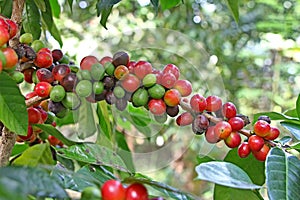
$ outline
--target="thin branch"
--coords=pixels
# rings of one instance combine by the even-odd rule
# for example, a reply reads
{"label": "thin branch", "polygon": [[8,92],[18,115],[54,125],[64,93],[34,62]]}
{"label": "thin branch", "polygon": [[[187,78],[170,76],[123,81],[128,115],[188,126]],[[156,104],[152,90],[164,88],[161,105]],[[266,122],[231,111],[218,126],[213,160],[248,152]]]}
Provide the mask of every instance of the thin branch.
{"label": "thin branch", "polygon": [[11,40],[9,42],[10,47],[14,48],[15,47],[19,44],[20,31],[22,27],[22,19],[23,11],[25,3],[25,0],[13,0],[13,7],[11,19],[13,21],[17,24],[18,28],[18,31],[15,37]]}
{"label": "thin branch", "polygon": [[29,99],[25,101],[27,107],[29,107],[37,103],[43,101],[41,100],[47,99],[42,97],[36,96],[34,97]]}
{"label": "thin branch", "polygon": [[0,167],[5,166],[8,164],[11,153],[16,140],[16,134],[12,132],[11,132],[5,127],[3,127],[2,132],[2,134],[0,146]]}

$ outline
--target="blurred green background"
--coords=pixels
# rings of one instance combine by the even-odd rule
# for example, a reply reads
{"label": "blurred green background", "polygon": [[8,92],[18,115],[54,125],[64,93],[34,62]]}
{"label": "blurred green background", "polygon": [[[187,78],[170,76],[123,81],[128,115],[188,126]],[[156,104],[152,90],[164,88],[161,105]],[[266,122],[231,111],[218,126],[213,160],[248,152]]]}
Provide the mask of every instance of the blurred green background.
{"label": "blurred green background", "polygon": [[[122,1],[114,7],[112,12],[107,21],[107,30],[99,24],[100,19],[96,17],[96,0],[78,0],[74,2],[72,14],[66,1],[60,0],[63,11],[55,22],[61,32],[64,43],[62,49],[78,63],[84,56],[92,54],[100,58],[107,55],[111,55],[119,50],[126,50],[130,55],[132,60],[149,60],[157,69],[168,63],[175,63],[181,69],[181,78],[187,79],[192,82],[194,91],[201,93],[205,96],[213,94],[221,96],[223,100],[231,101],[236,104],[240,113],[247,115],[251,118],[256,112],[271,111],[284,112],[295,107],[295,103],[300,90],[300,0],[248,0],[240,1],[240,21],[236,23],[224,1],[214,0],[187,0],[182,4],[169,10],[160,10],[156,13],[149,0]],[[165,167],[154,172],[148,172],[148,175],[158,180],[192,193],[204,199],[212,199],[212,185],[204,182],[194,181],[195,175],[194,168],[198,163],[197,158],[206,155],[216,158],[222,159],[228,150],[223,144],[211,145],[203,141],[203,137],[186,138],[191,136],[189,127],[179,130],[183,141],[176,152],[172,154],[176,160]],[[146,144],[155,144],[155,138],[148,141],[138,141],[130,140],[132,150],[137,149],[142,145],[145,149]],[[169,140],[174,132],[178,132],[177,127],[171,125],[166,132],[165,140]],[[47,33],[45,39],[55,48],[60,48],[57,42]],[[185,149],[182,144],[188,145]]]}

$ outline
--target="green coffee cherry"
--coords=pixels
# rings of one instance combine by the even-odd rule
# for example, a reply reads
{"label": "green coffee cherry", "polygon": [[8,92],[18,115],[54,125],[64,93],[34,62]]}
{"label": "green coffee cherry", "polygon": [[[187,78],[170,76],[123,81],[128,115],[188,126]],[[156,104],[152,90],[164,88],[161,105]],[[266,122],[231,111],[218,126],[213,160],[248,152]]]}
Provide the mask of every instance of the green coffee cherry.
{"label": "green coffee cherry", "polygon": [[88,80],[81,80],[81,82],[80,80],[76,86],[75,90],[78,96],[81,97],[87,97],[91,95],[93,90],[93,86],[91,82]]}
{"label": "green coffee cherry", "polygon": [[91,66],[91,76],[93,80],[97,81],[102,80],[105,74],[105,70],[103,66],[99,63],[97,63]]}
{"label": "green coffee cherry", "polygon": [[132,99],[133,105],[139,107],[139,106],[143,106],[147,104],[149,99],[147,90],[143,88],[139,88],[133,95]]}
{"label": "green coffee cherry", "polygon": [[63,100],[66,94],[65,89],[64,90],[63,86],[59,85],[57,85],[53,87],[50,93],[50,100],[52,100],[54,102],[59,102]]}

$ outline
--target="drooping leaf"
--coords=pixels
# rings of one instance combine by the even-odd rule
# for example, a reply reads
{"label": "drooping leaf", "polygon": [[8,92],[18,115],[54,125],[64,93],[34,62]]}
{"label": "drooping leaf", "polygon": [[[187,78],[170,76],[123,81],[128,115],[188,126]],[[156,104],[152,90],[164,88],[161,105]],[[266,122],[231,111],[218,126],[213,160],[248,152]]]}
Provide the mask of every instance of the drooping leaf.
{"label": "drooping leaf", "polygon": [[[27,199],[27,196],[30,195],[37,197],[43,197],[60,198],[60,199],[68,197],[66,193],[60,185],[52,178],[50,176],[47,172],[38,168],[25,167],[15,166],[6,167],[0,168],[0,193],[1,199],[14,199],[23,200]],[[4,198],[8,196],[10,198]]]}
{"label": "drooping leaf", "polygon": [[51,0],[50,3],[52,11],[54,17],[59,18],[60,16],[61,9],[59,4],[58,1],[59,0]]}
{"label": "drooping leaf", "polygon": [[64,143],[62,144],[68,145],[66,146],[71,146],[77,143],[75,142],[74,142],[68,139],[59,131],[54,127],[52,125],[46,124],[35,124],[34,126],[39,128],[45,132],[51,135],[52,135],[58,139]]}
{"label": "drooping leaf", "polygon": [[156,14],[158,13],[159,4],[159,0],[151,0],[151,3],[154,7]]}
{"label": "drooping leaf", "polygon": [[298,118],[300,119],[300,95],[299,93],[296,103],[296,109]]}
{"label": "drooping leaf", "polygon": [[298,158],[289,154],[278,148],[272,148],[267,158],[266,163],[266,184],[267,182],[268,195],[271,200],[283,199],[292,200],[296,199],[300,199],[300,162]]}
{"label": "drooping leaf", "polygon": [[120,156],[110,149],[106,147],[97,145],[98,144],[87,143],[83,143],[85,144],[80,144],[74,145],[68,148],[64,148],[56,149],[57,153],[61,156],[67,158],[90,164],[101,165],[112,167],[116,168],[123,171],[128,171],[124,162],[120,157]]}
{"label": "drooping leaf", "polygon": [[106,138],[111,138],[112,132],[112,128],[111,123],[109,118],[109,114],[108,110],[107,105],[104,101],[101,101],[97,103],[97,113],[99,120],[100,129],[101,133],[105,134],[108,137]]}
{"label": "drooping leaf", "polygon": [[182,0],[171,0],[173,1],[167,0],[160,0],[160,4],[163,11],[164,10],[172,8],[178,5],[181,1]]}
{"label": "drooping leaf", "polygon": [[23,27],[25,32],[33,34],[32,35],[34,40],[39,39],[41,34],[41,23],[40,14],[39,10],[37,6],[33,0],[27,0],[25,6],[25,11],[23,23]]}
{"label": "drooping leaf", "polygon": [[279,123],[284,127],[289,130],[291,134],[297,138],[299,141],[300,139],[300,124],[296,124],[288,122],[284,122],[286,121]]}
{"label": "drooping leaf", "polygon": [[262,115],[264,115],[269,116],[271,120],[284,120],[288,122],[295,123],[296,123],[300,124],[300,122],[298,118],[294,118],[294,117],[287,116],[283,114],[275,112],[260,112],[262,113],[258,113],[254,115],[254,119],[253,122],[257,121],[258,117]]}
{"label": "drooping leaf", "polygon": [[113,6],[111,6],[102,10],[101,15],[100,23],[106,30],[107,28],[106,23],[109,16],[112,10]]}
{"label": "drooping leaf", "polygon": [[11,0],[4,0],[0,2],[1,14],[9,18],[10,18],[12,13],[13,1]]}
{"label": "drooping leaf", "polygon": [[53,160],[51,151],[50,146],[48,143],[44,143],[42,144],[38,144],[31,147],[25,150],[21,156],[14,160],[13,164],[15,165],[19,165],[30,166],[34,167],[40,164],[45,165],[52,165],[54,164],[54,160]]}
{"label": "drooping leaf", "polygon": [[73,11],[73,0],[67,0],[68,3],[70,8],[71,12]]}
{"label": "drooping leaf", "polygon": [[[45,0],[44,2],[44,0],[34,0],[35,3],[38,8],[43,12],[47,11],[46,10]],[[54,0],[50,0],[52,1]]]}
{"label": "drooping leaf", "polygon": [[106,29],[107,29],[106,24],[108,18],[114,5],[120,2],[122,0],[100,0],[102,1],[98,1],[98,3],[96,5],[97,12],[97,16],[100,16],[101,13],[101,17],[100,24]]}
{"label": "drooping leaf", "polygon": [[28,120],[28,116],[26,107],[25,103],[25,99],[22,95],[16,83],[7,73],[3,72],[1,73],[0,74],[0,121],[11,131],[16,133],[20,135],[27,135]]}
{"label": "drooping leaf", "polygon": [[125,184],[126,183],[130,183],[137,182],[142,184],[147,185],[160,192],[161,192],[162,195],[161,196],[167,198],[165,199],[184,200],[192,200],[196,198],[190,194],[184,192],[180,190],[163,183],[151,180],[151,179],[140,174],[137,174],[133,177],[129,177],[124,179]]}
{"label": "drooping leaf", "polygon": [[255,185],[251,180],[247,174],[247,173],[237,166],[231,163],[225,162],[212,161],[210,162],[202,163],[196,167],[196,171],[198,175],[196,179],[209,181],[214,183],[230,187],[244,189],[259,189],[260,187],[259,185]]}
{"label": "drooping leaf", "polygon": [[[236,165],[246,172],[254,184],[261,185],[263,185],[265,181],[265,176],[264,172],[265,168],[264,163],[259,161],[251,154],[248,157],[241,159],[238,155],[236,147],[235,149],[230,150],[224,159],[224,161],[229,162]],[[255,200],[262,199],[262,198],[259,193],[255,190],[248,190],[228,187],[216,184],[214,190],[214,199],[217,200],[239,200],[241,196],[245,197],[246,200]]]}
{"label": "drooping leaf", "polygon": [[53,20],[52,11],[51,6],[49,0],[45,0],[46,10],[46,11],[41,13],[42,15],[43,22],[44,22],[47,28],[51,34],[54,38],[56,40],[57,40],[61,47],[62,45],[62,41],[61,36],[58,29],[57,28]]}
{"label": "drooping leaf", "polygon": [[239,0],[226,0],[227,5],[233,16],[234,20],[238,23],[239,19]]}

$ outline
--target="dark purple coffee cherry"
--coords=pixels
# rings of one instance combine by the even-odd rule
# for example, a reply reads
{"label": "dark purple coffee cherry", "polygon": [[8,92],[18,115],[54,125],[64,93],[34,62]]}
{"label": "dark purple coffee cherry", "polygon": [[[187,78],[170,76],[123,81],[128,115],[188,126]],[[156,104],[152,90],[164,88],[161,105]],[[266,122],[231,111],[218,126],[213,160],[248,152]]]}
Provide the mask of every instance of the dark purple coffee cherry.
{"label": "dark purple coffee cherry", "polygon": [[209,126],[209,121],[206,116],[205,116],[201,114],[199,115],[197,115],[194,120],[192,124],[192,129],[195,134],[200,135],[204,133],[207,129]]}
{"label": "dark purple coffee cherry", "polygon": [[174,117],[178,115],[179,111],[179,106],[178,105],[173,107],[167,106],[166,113],[167,111],[167,113],[170,117]]}

